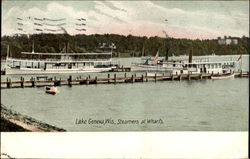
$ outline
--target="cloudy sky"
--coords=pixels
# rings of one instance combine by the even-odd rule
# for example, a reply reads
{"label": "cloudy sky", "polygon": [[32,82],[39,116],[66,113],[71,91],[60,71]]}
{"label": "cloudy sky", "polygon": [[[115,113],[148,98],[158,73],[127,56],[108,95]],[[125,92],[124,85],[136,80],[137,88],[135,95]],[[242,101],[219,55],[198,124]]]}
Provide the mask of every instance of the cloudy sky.
{"label": "cloudy sky", "polygon": [[[36,22],[31,18],[43,18],[58,19],[65,18],[66,20],[60,22],[68,24],[64,26],[68,33],[73,34],[81,33],[90,34],[98,33],[99,34],[111,33],[127,35],[129,34],[143,36],[164,36],[163,31],[166,31],[169,36],[177,38],[208,39],[215,38],[226,35],[237,36],[249,35],[249,1],[173,1],[6,1],[2,0],[2,35],[9,35],[18,33],[18,18],[22,18],[23,28],[30,34],[34,32],[34,27],[33,23]],[[77,31],[76,23],[82,22],[75,20],[78,18],[86,18],[86,26],[82,26],[80,29],[84,28],[87,32]],[[59,22],[51,21],[50,24],[59,24]],[[55,29],[51,25],[49,29]],[[44,27],[39,29],[44,29]]]}

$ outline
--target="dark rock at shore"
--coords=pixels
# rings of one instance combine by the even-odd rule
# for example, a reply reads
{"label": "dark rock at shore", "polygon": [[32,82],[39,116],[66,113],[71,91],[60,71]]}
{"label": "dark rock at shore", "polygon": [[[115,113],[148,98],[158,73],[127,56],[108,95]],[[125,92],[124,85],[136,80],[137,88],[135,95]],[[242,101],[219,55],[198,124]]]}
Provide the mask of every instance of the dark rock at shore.
{"label": "dark rock at shore", "polygon": [[12,131],[19,132],[29,132],[29,130],[25,129],[24,128],[13,123],[1,117],[1,132],[14,132]]}
{"label": "dark rock at shore", "polygon": [[57,132],[62,132],[66,131],[66,130],[48,124],[30,117],[19,113],[7,108],[7,107],[2,104],[1,105],[1,131],[13,132],[22,131],[30,131],[32,130],[28,130],[10,121],[10,119],[21,122],[26,124],[31,125],[36,127],[42,131],[47,132],[52,132],[50,131]]}

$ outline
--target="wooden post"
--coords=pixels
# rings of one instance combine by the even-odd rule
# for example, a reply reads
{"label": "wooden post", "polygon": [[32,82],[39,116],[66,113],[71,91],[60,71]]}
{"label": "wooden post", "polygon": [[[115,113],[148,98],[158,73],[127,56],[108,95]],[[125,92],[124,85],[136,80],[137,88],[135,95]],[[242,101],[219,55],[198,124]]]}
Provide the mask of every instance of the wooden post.
{"label": "wooden post", "polygon": [[114,82],[116,85],[116,74],[114,74]]}
{"label": "wooden post", "polygon": [[95,76],[95,84],[97,84],[97,76]]}
{"label": "wooden post", "polygon": [[24,80],[22,76],[21,77],[21,81],[20,85],[21,83],[21,88],[24,88]]}
{"label": "wooden post", "polygon": [[31,85],[33,87],[35,87],[35,80],[32,76]]}
{"label": "wooden post", "polygon": [[181,82],[182,78],[182,74],[179,75],[179,79]]}
{"label": "wooden post", "polygon": [[201,73],[200,75],[200,79],[201,81],[203,77]]}
{"label": "wooden post", "polygon": [[72,76],[70,75],[68,79],[68,86],[72,86],[71,81],[72,83]]}
{"label": "wooden post", "polygon": [[171,78],[171,80],[174,80],[174,75],[172,75]]}
{"label": "wooden post", "polygon": [[157,80],[157,74],[155,72],[155,83]]}
{"label": "wooden post", "polygon": [[122,64],[122,73],[124,71],[123,66]]}
{"label": "wooden post", "polygon": [[132,75],[131,80],[132,78],[132,83],[134,83],[134,75]]}
{"label": "wooden post", "polygon": [[146,73],[146,82],[148,82],[147,71]]}
{"label": "wooden post", "polygon": [[242,77],[242,69],[240,72],[240,77]]}
{"label": "wooden post", "polygon": [[108,74],[108,83],[110,83],[110,74]]}
{"label": "wooden post", "polygon": [[141,77],[141,81],[144,82],[144,77],[142,73]]}
{"label": "wooden post", "polygon": [[87,76],[86,78],[86,84],[88,85],[89,84],[89,80]]}
{"label": "wooden post", "polygon": [[188,75],[188,79],[190,82],[191,78],[189,72]]}
{"label": "wooden post", "polygon": [[7,77],[7,88],[11,88],[11,79],[8,79]]}

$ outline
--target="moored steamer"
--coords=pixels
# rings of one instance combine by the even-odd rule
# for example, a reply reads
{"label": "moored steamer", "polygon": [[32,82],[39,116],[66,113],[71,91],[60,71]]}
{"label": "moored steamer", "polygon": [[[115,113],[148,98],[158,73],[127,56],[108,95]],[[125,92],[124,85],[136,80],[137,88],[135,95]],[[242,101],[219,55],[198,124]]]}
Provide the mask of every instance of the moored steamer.
{"label": "moored steamer", "polygon": [[9,57],[7,53],[5,70],[6,74],[48,74],[53,73],[51,74],[62,73],[74,73],[97,72],[106,72],[110,71],[118,65],[112,61],[112,52],[108,53],[47,53],[27,52],[20,52],[26,58],[17,58]]}

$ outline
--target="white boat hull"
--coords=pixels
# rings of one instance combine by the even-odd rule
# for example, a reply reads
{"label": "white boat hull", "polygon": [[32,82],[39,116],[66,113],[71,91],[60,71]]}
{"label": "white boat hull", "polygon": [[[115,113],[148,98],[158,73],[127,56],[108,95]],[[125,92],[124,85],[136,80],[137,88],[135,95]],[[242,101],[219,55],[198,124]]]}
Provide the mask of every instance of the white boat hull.
{"label": "white boat hull", "polygon": [[211,76],[211,79],[225,79],[234,78],[235,75],[234,74],[230,74],[228,75],[223,75],[215,76]]}
{"label": "white boat hull", "polygon": [[6,70],[6,74],[9,75],[27,74],[62,74],[79,73],[83,73],[100,72],[107,72],[113,69],[110,67],[107,68],[100,68],[78,69],[45,69],[47,70],[39,69],[22,68],[21,69],[17,68],[18,69],[12,68],[7,68]]}

